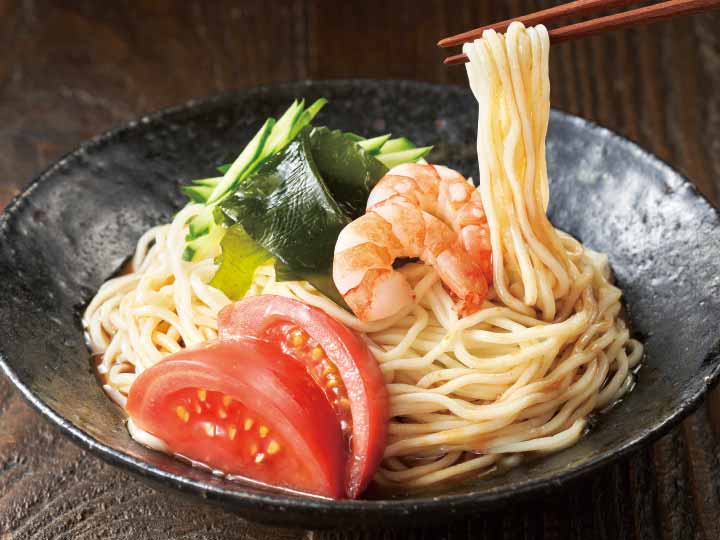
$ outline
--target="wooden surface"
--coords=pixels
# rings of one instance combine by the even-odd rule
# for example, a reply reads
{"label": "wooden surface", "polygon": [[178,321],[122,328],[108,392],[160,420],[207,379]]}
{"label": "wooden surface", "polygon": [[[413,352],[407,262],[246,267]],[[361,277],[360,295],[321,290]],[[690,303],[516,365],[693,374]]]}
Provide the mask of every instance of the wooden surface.
{"label": "wooden surface", "polygon": [[[323,2],[272,0],[243,2],[170,0],[124,2],[0,0],[0,206],[6,204],[33,176],[84,139],[153,110],[192,98],[259,84],[298,79],[348,77],[405,78],[465,85],[465,71],[440,65],[444,53],[433,46],[439,38],[480,25],[558,3],[538,0],[399,1]],[[443,538],[654,539],[720,539],[720,399],[716,391],[697,413],[658,443],[549,498],[458,523],[407,531],[387,530],[318,532],[273,530],[250,525],[216,508],[162,495],[73,446],[46,423],[0,377],[0,539],[258,539]],[[720,191],[720,15],[716,13],[558,46],[552,50],[552,105],[596,121],[631,138],[687,175],[717,204]]]}

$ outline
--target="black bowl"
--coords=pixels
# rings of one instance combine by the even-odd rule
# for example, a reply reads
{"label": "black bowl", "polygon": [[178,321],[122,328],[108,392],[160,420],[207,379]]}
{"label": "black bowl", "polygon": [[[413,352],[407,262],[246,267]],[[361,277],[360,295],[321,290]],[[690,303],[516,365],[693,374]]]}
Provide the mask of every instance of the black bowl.
{"label": "black bowl", "polygon": [[576,446],[497,476],[466,482],[430,493],[385,500],[331,501],[288,495],[220,479],[137,445],[126,432],[121,411],[107,399],[91,371],[80,322],[80,311],[103,281],[113,274],[133,249],[138,237],[150,226],[167,221],[184,202],[177,186],[211,173],[214,166],[232,159],[265,117],[280,114],[294,97],[328,97],[330,102],[318,120],[331,126],[370,135],[388,132],[408,136],[419,143],[437,145],[432,158],[478,177],[475,149],[476,105],[468,90],[405,82],[338,81],[259,88],[187,105],[146,118],[88,142],[50,168],[12,202],[0,220],[0,361],[8,377],[40,412],[80,444],[110,462],[159,483],[216,501],[253,520],[310,527],[379,523],[388,518],[395,525],[484,509],[559,486],[660,436],[692,411],[720,371],[716,332],[720,321],[720,221],[717,211],[680,175],[630,142],[584,120],[553,111],[548,139],[548,158],[552,187],[551,217],[556,226],[571,233],[596,250],[607,252],[629,309],[635,333],[646,343],[646,357],[635,390],[617,407],[603,417]]}

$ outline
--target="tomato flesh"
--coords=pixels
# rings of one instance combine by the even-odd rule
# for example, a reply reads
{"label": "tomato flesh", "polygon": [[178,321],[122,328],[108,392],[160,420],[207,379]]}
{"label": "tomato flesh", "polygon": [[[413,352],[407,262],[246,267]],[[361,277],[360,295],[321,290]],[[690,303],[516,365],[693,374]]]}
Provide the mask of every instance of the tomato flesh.
{"label": "tomato flesh", "polygon": [[163,440],[172,452],[226,473],[250,478],[262,482],[334,498],[344,495],[345,443],[333,409],[320,389],[302,366],[271,344],[248,338],[215,341],[198,348],[179,351],[140,374],[130,389],[126,410],[137,427]]}
{"label": "tomato flesh", "polygon": [[276,346],[305,366],[332,406],[338,422],[342,427],[349,445],[349,454],[346,477],[346,492],[349,497],[357,497],[369,483],[379,464],[385,448],[389,415],[389,398],[379,366],[366,345],[356,334],[321,310],[289,298],[272,295],[260,295],[239,301],[221,310],[218,321],[221,338],[256,337]]}
{"label": "tomato flesh", "polygon": [[333,408],[340,423],[340,427],[346,437],[351,436],[353,426],[351,408],[348,392],[337,367],[326,355],[322,346],[299,327],[289,323],[279,323],[267,329],[265,336],[272,342],[279,344],[284,353],[299,361],[303,364],[310,375],[323,392]]}
{"label": "tomato flesh", "polygon": [[280,457],[281,450],[287,452],[287,441],[273,428],[273,423],[227,394],[202,388],[185,388],[167,396],[166,405],[158,410],[158,420],[170,428],[167,435],[174,453],[204,464],[217,464],[220,470],[228,474],[241,474],[251,471],[255,479],[267,481],[297,468],[304,469],[293,453]]}

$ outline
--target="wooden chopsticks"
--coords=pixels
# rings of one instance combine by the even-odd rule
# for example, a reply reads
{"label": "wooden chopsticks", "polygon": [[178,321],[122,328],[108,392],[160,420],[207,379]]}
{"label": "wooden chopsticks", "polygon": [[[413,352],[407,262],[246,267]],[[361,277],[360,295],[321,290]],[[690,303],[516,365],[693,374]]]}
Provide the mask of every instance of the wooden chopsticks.
{"label": "wooden chopsticks", "polygon": [[[656,22],[678,16],[696,13],[720,7],[720,0],[670,0],[664,2],[628,11],[593,19],[562,27],[549,30],[549,34],[552,44],[595,35],[609,31]],[[444,47],[458,45],[481,37],[483,31],[487,29],[503,31],[514,21],[520,21],[527,25],[553,21],[568,17],[586,16],[604,9],[637,3],[641,0],[579,0],[552,8],[479,28],[440,40],[437,45]],[[467,62],[467,57],[464,53],[445,58],[444,63],[449,65]]]}

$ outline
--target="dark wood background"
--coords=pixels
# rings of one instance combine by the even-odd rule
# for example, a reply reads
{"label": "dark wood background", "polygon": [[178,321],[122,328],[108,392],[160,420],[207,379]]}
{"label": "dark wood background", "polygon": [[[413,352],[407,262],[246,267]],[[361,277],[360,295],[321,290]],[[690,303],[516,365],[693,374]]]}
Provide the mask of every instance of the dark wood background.
{"label": "dark wood background", "polygon": [[[291,80],[354,77],[414,79],[465,85],[465,70],[441,66],[442,53],[434,45],[439,38],[493,20],[506,18],[558,3],[538,0],[424,1],[420,0],[306,1],[299,0],[211,1],[94,1],[0,0],[0,208],[16,195],[29,180],[84,139],[149,112],[193,98],[259,84]],[[429,538],[617,539],[720,539],[720,395],[716,390],[692,417],[660,442],[548,498],[456,523],[405,531],[392,530],[390,522],[383,531],[306,532],[268,529],[249,524],[216,508],[158,493],[72,445],[30,409],[0,376],[0,539],[269,539]],[[682,171],[716,204],[720,191],[720,12],[558,46],[552,50],[552,105],[596,121],[627,136]]]}

